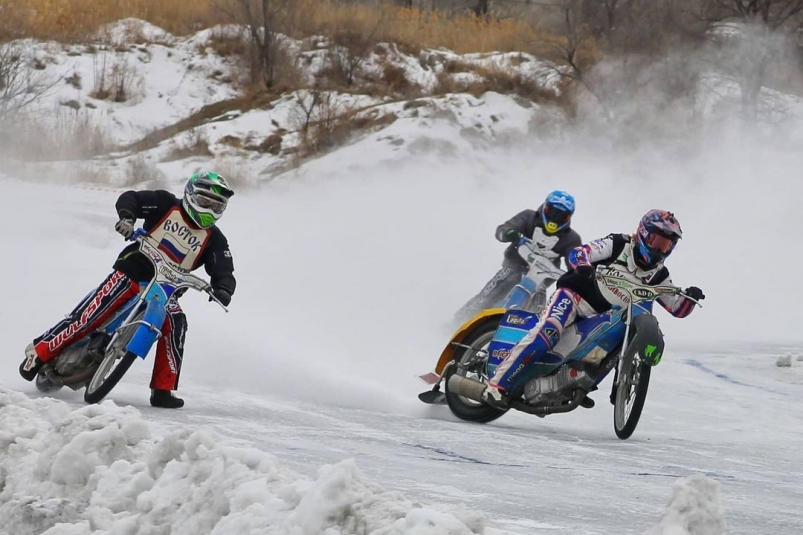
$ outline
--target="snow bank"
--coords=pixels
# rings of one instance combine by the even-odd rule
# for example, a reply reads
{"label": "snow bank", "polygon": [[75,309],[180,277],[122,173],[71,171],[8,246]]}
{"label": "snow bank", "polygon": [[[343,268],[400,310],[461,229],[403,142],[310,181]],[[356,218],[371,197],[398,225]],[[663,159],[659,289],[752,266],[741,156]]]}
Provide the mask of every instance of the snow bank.
{"label": "snow bank", "polygon": [[309,480],[279,466],[273,456],[255,449],[229,446],[208,429],[171,431],[162,438],[153,438],[150,428],[135,408],[117,406],[111,402],[71,410],[66,403],[48,398],[32,400],[19,393],[0,388],[0,532],[17,535],[38,534],[56,535],[152,533],[234,535],[254,534],[325,535],[365,534],[465,535],[484,532],[486,521],[482,515],[461,510],[440,511],[419,505],[364,478],[352,460],[321,468],[317,480]]}
{"label": "snow bank", "polygon": [[[173,430],[158,438],[135,408],[118,406],[109,401],[72,410],[65,402],[47,398],[31,399],[22,394],[0,387],[0,533],[61,535],[154,533],[232,535],[335,535],[358,534],[387,535],[459,535],[502,533],[490,527],[482,514],[456,507],[435,509],[410,501],[400,493],[388,491],[363,477],[352,459],[320,468],[314,481],[281,467],[273,456],[257,449],[226,444],[216,433],[205,428]],[[675,483],[672,499],[661,521],[644,535],[719,535],[726,531],[717,491],[719,484],[706,476],[696,474]]]}
{"label": "snow bank", "polygon": [[697,474],[680,480],[673,485],[673,496],[667,509],[659,523],[643,535],[720,535],[726,532],[725,523],[718,495],[719,483],[703,474]]}

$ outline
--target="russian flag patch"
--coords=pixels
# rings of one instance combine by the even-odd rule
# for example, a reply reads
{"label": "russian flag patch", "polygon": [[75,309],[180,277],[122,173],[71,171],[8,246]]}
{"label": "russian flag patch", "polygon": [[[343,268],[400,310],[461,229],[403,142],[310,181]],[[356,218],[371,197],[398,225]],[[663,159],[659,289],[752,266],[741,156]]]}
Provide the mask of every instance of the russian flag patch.
{"label": "russian flag patch", "polygon": [[179,265],[183,262],[190,250],[184,250],[166,238],[162,238],[159,244],[158,249],[166,254],[168,257]]}

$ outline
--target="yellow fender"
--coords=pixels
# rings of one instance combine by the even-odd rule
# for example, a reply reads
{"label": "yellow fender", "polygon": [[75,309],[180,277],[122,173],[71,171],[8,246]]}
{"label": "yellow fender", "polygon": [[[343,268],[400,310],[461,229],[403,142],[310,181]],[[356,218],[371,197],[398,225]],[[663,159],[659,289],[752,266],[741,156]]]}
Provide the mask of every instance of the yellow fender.
{"label": "yellow fender", "polygon": [[443,370],[447,363],[454,359],[454,342],[461,343],[466,337],[477,325],[490,319],[503,316],[506,312],[506,308],[493,308],[481,311],[462,325],[455,333],[443,351],[436,366],[435,371],[438,375],[442,374]]}

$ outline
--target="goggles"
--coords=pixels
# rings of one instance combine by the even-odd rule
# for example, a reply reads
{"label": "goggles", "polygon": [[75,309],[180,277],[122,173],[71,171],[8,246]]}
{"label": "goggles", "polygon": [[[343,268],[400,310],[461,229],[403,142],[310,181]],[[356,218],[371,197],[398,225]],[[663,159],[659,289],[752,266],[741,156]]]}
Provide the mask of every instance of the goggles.
{"label": "goggles", "polygon": [[662,253],[665,255],[671,252],[677,241],[653,232],[643,239],[645,245],[654,251]]}
{"label": "goggles", "polygon": [[572,213],[561,209],[557,207],[548,204],[544,206],[543,211],[545,218],[550,221],[560,224],[566,223],[571,219]]}
{"label": "goggles", "polygon": [[225,209],[227,203],[226,199],[212,192],[204,190],[197,189],[193,194],[193,199],[198,206],[205,209],[208,209],[217,214],[222,214]]}

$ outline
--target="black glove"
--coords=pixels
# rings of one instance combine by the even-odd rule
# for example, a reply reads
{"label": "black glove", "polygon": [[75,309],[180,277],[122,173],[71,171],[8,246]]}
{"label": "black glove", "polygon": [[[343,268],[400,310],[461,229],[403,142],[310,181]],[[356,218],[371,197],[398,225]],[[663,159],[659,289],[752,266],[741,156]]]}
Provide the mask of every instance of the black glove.
{"label": "black glove", "polygon": [[[230,302],[232,297],[230,292],[222,288],[212,289],[212,293],[217,300],[224,306],[228,306]],[[209,301],[213,300],[210,295]]]}
{"label": "black glove", "polygon": [[583,264],[578,266],[575,271],[580,277],[591,280],[595,278],[596,273],[596,269],[594,266],[588,265]]}
{"label": "black glove", "polygon": [[120,214],[121,218],[115,225],[115,230],[120,234],[128,241],[134,233],[134,228],[135,220],[133,217],[129,217],[129,214],[125,213],[126,214]]}
{"label": "black glove", "polygon": [[697,301],[704,300],[705,296],[702,290],[696,286],[692,286],[684,289],[684,294],[690,298]]}
{"label": "black glove", "polygon": [[501,241],[505,241],[514,243],[518,243],[523,236],[524,235],[515,229],[509,228],[504,231],[503,236],[504,239]]}

